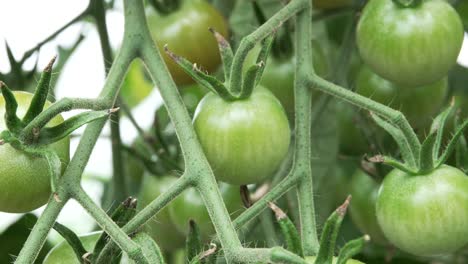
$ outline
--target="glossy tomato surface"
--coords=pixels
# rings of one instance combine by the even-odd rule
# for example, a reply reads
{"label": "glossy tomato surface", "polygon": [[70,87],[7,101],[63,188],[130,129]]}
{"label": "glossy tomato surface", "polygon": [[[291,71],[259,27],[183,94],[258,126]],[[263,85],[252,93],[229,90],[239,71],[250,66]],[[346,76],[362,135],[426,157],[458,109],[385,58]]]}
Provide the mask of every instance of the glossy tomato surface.
{"label": "glossy tomato surface", "polygon": [[[51,195],[49,167],[47,160],[44,158],[29,154],[14,148],[10,144],[5,144],[0,147],[0,211],[12,213],[24,213],[35,209],[45,204]],[[64,170],[69,161],[69,146],[70,142],[69,137],[65,138],[46,147],[56,153],[62,162],[62,171]],[[13,91],[18,103],[17,115],[21,118],[25,115],[31,101],[33,94],[25,92]],[[5,100],[0,96],[0,132],[7,129],[4,118],[5,112]],[[46,126],[55,126],[65,121],[61,116],[57,116],[50,121]],[[45,108],[49,107],[51,103],[47,101]]]}
{"label": "glossy tomato surface", "polygon": [[432,117],[441,109],[446,98],[448,90],[448,82],[446,77],[431,84],[417,87],[410,87],[393,83],[383,78],[371,71],[369,67],[363,66],[358,74],[356,82],[356,92],[402,112],[407,118],[413,127],[421,127],[426,125],[432,121]]}
{"label": "glossy tomato surface", "polygon": [[390,81],[409,86],[420,86],[436,82],[446,76],[450,68],[455,65],[464,37],[463,25],[457,12],[445,0],[428,0],[420,1],[413,7],[403,7],[390,0],[371,0],[367,4],[362,13],[357,29],[357,42],[362,59],[377,73]]}
{"label": "glossy tomato surface", "polygon": [[[83,263],[78,260],[71,246],[65,241],[63,241],[53,248],[48,254],[45,258],[43,264],[78,264]],[[79,237],[83,245],[87,252],[92,252],[97,241],[102,233],[100,230],[99,232],[95,232],[85,235]]]}
{"label": "glossy tomato surface", "polygon": [[468,243],[468,176],[461,171],[453,167],[444,165],[425,175],[409,175],[399,170],[393,170],[386,176],[379,191],[376,206],[376,213],[379,224],[388,240],[397,247],[409,253],[420,256],[430,256],[448,254],[452,253],[464,246]]}
{"label": "glossy tomato surface", "polygon": [[372,241],[380,244],[384,244],[388,243],[377,221],[375,206],[378,194],[379,184],[361,169],[357,169],[352,178],[350,185],[352,200],[350,204],[350,214],[353,221],[362,233],[370,236]]}
{"label": "glossy tomato surface", "polygon": [[219,12],[205,0],[182,0],[178,9],[173,12],[166,15],[162,14],[156,14],[153,10],[148,17],[148,23],[153,37],[157,42],[159,48],[169,70],[177,85],[182,85],[194,83],[193,79],[182,70],[182,68],[175,64],[170,57],[166,55],[163,48],[166,43],[170,50],[196,64],[203,69],[209,72],[216,70],[221,61],[217,43],[213,35],[208,29],[213,28],[227,38],[228,32],[228,28],[227,23]]}
{"label": "glossy tomato surface", "polygon": [[[201,235],[204,240],[206,240],[215,233],[211,220],[200,195],[195,188],[191,188],[184,191],[180,196],[175,199],[169,207],[170,215],[173,223],[181,233],[187,234],[189,229],[189,220],[194,220],[197,224],[200,230]],[[231,185],[224,183],[220,183],[219,186],[220,191],[227,209],[232,219],[239,215],[243,210],[243,204],[240,197],[240,191],[238,186]]]}
{"label": "glossy tomato surface", "polygon": [[210,93],[203,98],[196,111],[193,123],[199,139],[217,179],[228,183],[240,185],[259,183],[272,176],[283,160],[287,153],[290,141],[290,131],[288,119],[281,104],[270,91],[258,85],[250,97],[242,100],[226,101],[214,93]]}
{"label": "glossy tomato surface", "polygon": [[[163,209],[150,220],[149,220],[145,226],[145,230],[157,243],[162,250],[167,251],[171,251],[184,246],[185,242],[185,238],[183,234],[177,230],[176,226],[170,217],[169,211],[173,204],[171,203]],[[162,193],[168,189],[177,179],[175,176],[154,176],[148,173],[144,177],[138,199],[138,210],[142,209],[148,205]]]}

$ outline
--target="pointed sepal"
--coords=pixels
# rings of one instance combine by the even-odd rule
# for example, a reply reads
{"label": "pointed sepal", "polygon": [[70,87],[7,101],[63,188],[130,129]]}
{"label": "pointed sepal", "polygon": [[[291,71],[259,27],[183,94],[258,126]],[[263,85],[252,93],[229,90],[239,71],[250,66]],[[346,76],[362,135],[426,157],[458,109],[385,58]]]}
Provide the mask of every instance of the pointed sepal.
{"label": "pointed sepal", "polygon": [[155,241],[147,234],[143,232],[141,232],[137,234],[136,235],[132,240],[138,244],[141,248],[145,257],[147,258],[148,262],[148,263],[161,264],[165,264],[164,260],[163,255],[159,247]]}
{"label": "pointed sepal", "polygon": [[198,226],[194,220],[190,219],[189,222],[189,232],[186,239],[186,251],[187,259],[191,262],[192,259],[197,258],[198,254],[203,250],[203,245],[201,236],[200,231]]}
{"label": "pointed sepal", "polygon": [[433,154],[433,159],[434,161],[438,159],[443,139],[444,131],[446,124],[449,119],[448,117],[449,117],[452,112],[454,108],[454,102],[452,101],[451,105],[436,117],[432,123],[430,133],[437,133],[437,135],[434,144],[433,151],[432,156]]}
{"label": "pointed sepal", "polygon": [[18,104],[15,97],[13,93],[8,87],[6,84],[1,81],[0,82],[0,89],[2,93],[3,97],[5,101],[5,117],[4,115],[6,125],[8,129],[12,132],[16,134],[19,133],[24,126],[22,121],[19,118],[16,113],[17,113]]}
{"label": "pointed sepal", "polygon": [[431,131],[431,133],[427,136],[422,145],[421,149],[419,165],[419,173],[423,173],[431,171],[434,167],[435,160],[434,159],[434,151],[436,142],[438,137],[436,136],[438,135],[437,131]]}
{"label": "pointed sepal", "polygon": [[320,247],[314,264],[331,264],[334,256],[336,242],[339,230],[342,222],[345,215],[351,199],[351,196],[348,196],[344,203],[335,210],[329,217],[325,223],[320,239]]}
{"label": "pointed sepal", "polygon": [[71,230],[65,226],[57,222],[55,222],[53,226],[54,230],[56,230],[65,240],[70,246],[75,254],[75,255],[79,261],[79,263],[90,263],[85,261],[84,257],[85,258],[89,256],[88,252],[87,252],[78,236]]}
{"label": "pointed sepal", "polygon": [[55,55],[48,64],[44,70],[42,74],[39,82],[36,88],[32,99],[28,109],[23,119],[23,123],[27,124],[30,122],[43,111],[49,93],[52,70],[53,65],[56,59]]}
{"label": "pointed sepal", "polygon": [[296,227],[289,217],[277,206],[273,203],[269,201],[268,205],[275,214],[276,219],[279,225],[284,238],[286,242],[286,249],[304,258],[301,240],[299,233]]}
{"label": "pointed sepal", "polygon": [[360,253],[364,247],[370,240],[370,236],[366,235],[363,236],[363,237],[349,241],[345,245],[340,251],[337,261],[337,264],[346,264],[348,260],[349,260],[354,256]]}
{"label": "pointed sepal", "polygon": [[191,62],[186,59],[182,57],[177,55],[169,50],[167,43],[164,47],[165,51],[172,60],[176,63],[191,77],[198,83],[203,86],[222,97],[223,99],[228,100],[234,100],[235,98],[227,89],[221,82],[214,77],[206,73],[199,69],[196,64],[192,64]]}
{"label": "pointed sepal", "polygon": [[454,135],[448,144],[446,148],[440,157],[437,161],[435,168],[436,168],[440,166],[445,163],[447,159],[448,159],[455,148],[457,144],[459,139],[463,134],[464,130],[468,127],[468,120],[465,120],[462,124],[457,127]]}
{"label": "pointed sepal", "polygon": [[209,29],[210,31],[214,36],[218,44],[218,46],[220,53],[223,65],[224,73],[225,83],[228,83],[230,79],[230,72],[232,65],[233,57],[234,57],[232,48],[228,41],[224,38],[225,37],[211,27]]}

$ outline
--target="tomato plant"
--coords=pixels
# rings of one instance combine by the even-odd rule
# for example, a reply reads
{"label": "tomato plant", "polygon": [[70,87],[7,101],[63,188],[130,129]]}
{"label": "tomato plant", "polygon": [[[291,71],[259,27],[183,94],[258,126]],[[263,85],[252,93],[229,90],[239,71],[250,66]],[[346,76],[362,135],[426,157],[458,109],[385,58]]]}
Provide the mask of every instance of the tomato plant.
{"label": "tomato plant", "polygon": [[[51,193],[49,166],[45,158],[26,153],[8,144],[0,146],[0,180],[1,184],[0,199],[0,211],[14,213],[24,213],[35,209],[45,204],[49,198]],[[58,156],[62,163],[62,171],[69,162],[69,136],[48,146],[47,149],[54,151]],[[25,92],[14,91],[14,94],[18,103],[17,115],[21,118],[25,115],[31,102],[33,94]],[[5,101],[3,97],[0,97],[0,132],[7,129],[4,117],[5,115]],[[61,123],[65,120],[60,116],[57,116],[49,122],[47,126],[53,126]],[[51,103],[47,102],[45,108],[49,107]]]}
{"label": "tomato plant", "polygon": [[429,173],[422,175],[411,175],[396,169],[391,172],[385,177],[378,194],[376,206],[376,213],[379,224],[388,240],[401,249],[415,255],[424,256],[432,256],[452,253],[468,243],[468,177],[461,171],[453,167],[444,165]]}
{"label": "tomato plant", "polygon": [[163,48],[166,44],[175,52],[191,61],[209,72],[216,70],[221,61],[216,41],[208,29],[211,27],[226,37],[228,33],[228,27],[226,21],[216,9],[204,0],[183,0],[177,9],[168,14],[158,14],[151,11],[148,17],[148,23],[153,37],[157,42],[162,55],[169,70],[177,85],[181,85],[195,83],[192,79],[164,53]]}
{"label": "tomato plant", "polygon": [[290,134],[288,119],[280,103],[271,92],[265,88],[257,86],[250,97],[242,100],[227,101],[211,92],[204,97],[197,108],[193,122],[197,135],[217,178],[228,183],[242,185],[261,182],[271,176],[282,162],[289,148]]}
{"label": "tomato plant", "polygon": [[350,185],[350,193],[353,198],[352,202],[350,205],[350,214],[353,221],[364,234],[369,234],[373,242],[384,244],[388,243],[377,221],[376,211],[375,207],[379,188],[379,184],[361,169],[357,169],[353,175]]}
{"label": "tomato plant", "polygon": [[[214,234],[214,229],[207,210],[201,197],[195,188],[191,188],[186,190],[178,197],[172,203],[169,208],[170,218],[172,223],[178,230],[184,234],[187,234],[189,229],[189,220],[194,220],[197,224],[200,230],[201,235],[204,240],[207,240],[209,236]],[[240,196],[239,187],[220,182],[219,187],[226,208],[233,219],[243,211],[243,205]]]}
{"label": "tomato plant", "polygon": [[405,85],[400,85],[389,81],[382,78],[376,74],[368,67],[362,66],[357,76],[356,83],[356,92],[395,109],[399,110],[406,116],[413,127],[423,127],[430,122],[434,114],[438,112],[446,99],[448,88],[447,78],[443,78],[431,84],[417,87],[409,87]]}
{"label": "tomato plant", "polygon": [[464,1],[458,1],[456,5],[456,9],[458,12],[461,18],[465,28],[468,28],[468,2]]}
{"label": "tomato plant", "polygon": [[[158,244],[162,250],[170,251],[184,246],[185,238],[183,234],[176,229],[176,224],[170,217],[169,209],[175,205],[171,204],[156,215],[145,225],[145,230]],[[148,174],[145,174],[144,179],[141,185],[141,189],[139,193],[138,202],[138,209],[142,209],[155,199],[165,190],[173,184],[178,179],[173,176],[156,176]]]}
{"label": "tomato plant", "polygon": [[[79,264],[83,262],[77,259],[76,255],[73,250],[71,246],[69,245],[67,241],[63,241],[57,245],[52,249],[45,258],[43,264]],[[92,252],[95,245],[102,233],[101,231],[96,231],[98,232],[93,232],[79,237],[81,242],[83,246],[88,252]]]}
{"label": "tomato plant", "polygon": [[421,86],[436,82],[446,76],[450,68],[455,65],[462,43],[464,34],[462,22],[454,9],[445,1],[434,0],[418,1],[412,1],[411,5],[407,7],[397,3],[402,1],[374,0],[368,2],[362,13],[357,29],[357,42],[362,58],[376,73],[393,82],[408,86]]}

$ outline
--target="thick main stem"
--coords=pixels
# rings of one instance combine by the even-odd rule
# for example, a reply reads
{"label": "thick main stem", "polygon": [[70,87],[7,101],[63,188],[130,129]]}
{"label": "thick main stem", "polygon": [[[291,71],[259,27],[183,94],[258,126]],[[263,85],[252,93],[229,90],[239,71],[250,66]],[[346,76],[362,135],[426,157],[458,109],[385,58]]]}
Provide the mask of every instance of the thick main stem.
{"label": "thick main stem", "polygon": [[16,264],[26,264],[33,263],[37,257],[42,247],[46,241],[50,230],[53,226],[60,212],[69,200],[69,196],[64,189],[59,189],[57,195],[61,198],[60,202],[56,201],[52,196],[44,211],[33,228],[28,238],[15,261]]}
{"label": "thick main stem", "polygon": [[307,0],[302,0],[309,7],[298,13],[296,20],[296,50],[295,89],[295,128],[296,132],[295,143],[295,153],[294,158],[293,171],[299,179],[297,191],[298,191],[299,211],[302,243],[304,255],[311,256],[317,253],[319,246],[316,225],[311,162],[312,161],[311,150],[311,131],[312,91],[308,89],[306,81],[309,73],[314,73],[312,58],[312,22],[312,8],[311,1]]}

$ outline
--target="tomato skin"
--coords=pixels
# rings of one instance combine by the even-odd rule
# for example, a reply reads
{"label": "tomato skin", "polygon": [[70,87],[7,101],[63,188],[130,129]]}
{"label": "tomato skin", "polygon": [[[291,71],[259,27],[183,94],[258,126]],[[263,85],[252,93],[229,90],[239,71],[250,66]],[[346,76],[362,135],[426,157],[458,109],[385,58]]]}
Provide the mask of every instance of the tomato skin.
{"label": "tomato skin", "polygon": [[376,209],[375,207],[379,188],[379,184],[361,169],[357,169],[353,175],[350,184],[352,198],[352,202],[350,204],[350,214],[353,221],[362,233],[367,234],[371,237],[372,241],[381,244],[386,244],[388,243],[377,221],[376,213]]}
{"label": "tomato skin", "polygon": [[[287,58],[275,58],[274,56],[270,56],[267,61],[260,84],[269,89],[282,104],[291,121],[294,121],[294,79],[296,60],[294,55]],[[312,48],[313,50],[314,69],[319,76],[326,77],[329,71],[329,64],[324,51],[321,47],[318,42],[313,42]]]}
{"label": "tomato skin", "polygon": [[353,1],[351,0],[313,0],[313,6],[314,8],[323,9],[333,9],[348,6],[352,5]]}
{"label": "tomato skin", "polygon": [[194,127],[204,151],[217,179],[229,183],[239,185],[258,183],[270,177],[279,166],[287,153],[290,141],[290,130],[287,117],[280,103],[271,92],[258,85],[249,98],[228,102],[213,93],[206,94],[198,106],[194,118]]}
{"label": "tomato skin", "polygon": [[[313,264],[315,263],[316,257],[317,256],[306,256],[305,258],[307,263]],[[361,262],[353,259],[349,259],[351,260],[346,261],[346,264],[364,264]],[[339,258],[333,257],[333,259],[332,264],[336,264],[338,259]]]}
{"label": "tomato skin", "polygon": [[122,84],[121,91],[120,90],[121,95],[124,99],[128,106],[132,108],[139,104],[140,102],[150,94],[153,88],[151,80],[145,78],[145,69],[143,64],[140,60],[136,60],[132,62],[129,68],[126,76]]}
{"label": "tomato skin", "polygon": [[386,176],[379,191],[376,206],[377,219],[387,239],[399,248],[412,254],[420,256],[432,256],[452,253],[468,243],[468,177],[461,171],[453,167],[444,165],[425,175],[410,175],[395,169]]}
{"label": "tomato skin", "polygon": [[[57,245],[53,248],[51,250],[45,258],[43,264],[79,264],[81,263],[77,258],[71,246],[65,241],[63,241]],[[96,231],[98,232],[93,232],[85,235],[79,236],[80,240],[87,251],[90,252],[93,250],[96,243],[103,231]]]}
{"label": "tomato skin", "polygon": [[438,0],[424,0],[417,6],[413,8],[401,8],[392,1],[386,0],[373,0],[368,2],[362,13],[357,29],[357,42],[360,53],[364,61],[377,73],[383,77],[394,82],[409,86],[419,86],[432,83],[443,78],[451,67],[455,65],[463,41],[464,35],[462,23],[457,13],[446,1]]}
{"label": "tomato skin", "polygon": [[[156,242],[162,250],[171,251],[183,247],[185,243],[185,238],[183,234],[177,230],[175,223],[171,219],[169,211],[173,205],[172,203],[164,208],[145,225],[145,230]],[[144,177],[139,195],[137,209],[140,210],[144,208],[172,185],[178,179],[173,176],[154,176],[148,173],[145,173]]]}
{"label": "tomato skin", "polygon": [[356,92],[395,109],[400,111],[405,115],[412,126],[417,128],[425,126],[432,121],[432,116],[438,112],[443,105],[448,91],[448,82],[446,77],[434,83],[418,87],[410,87],[396,84],[382,78],[378,75],[372,72],[369,67],[363,66],[358,74],[356,82]]}
{"label": "tomato skin", "polygon": [[148,17],[148,24],[154,39],[157,40],[158,47],[169,70],[173,78],[177,85],[182,85],[195,83],[193,79],[182,70],[164,51],[163,47],[167,43],[170,50],[196,64],[209,72],[213,72],[220,64],[221,60],[217,43],[212,33],[207,30],[211,27],[226,37],[228,34],[228,28],[227,23],[220,13],[212,6],[204,0],[183,0],[176,11],[166,15],[159,15],[152,12]]}
{"label": "tomato skin", "polygon": [[[14,148],[10,144],[5,144],[0,147],[0,211],[11,213],[23,213],[31,211],[44,205],[48,200],[51,194],[49,169],[46,159],[28,154]],[[65,138],[55,143],[51,144],[48,148],[56,152],[62,163],[62,172],[69,162],[69,146],[70,142],[69,137]],[[25,114],[31,101],[33,94],[27,92],[13,91],[18,103],[17,115],[21,119]],[[3,97],[0,97],[0,132],[7,129],[4,118],[5,110],[5,102]],[[65,121],[61,116],[57,116],[48,123],[47,126],[55,126]],[[47,102],[44,108],[50,107],[51,103]]]}
{"label": "tomato skin", "polygon": [[[192,188],[186,190],[172,202],[169,208],[169,212],[171,217],[172,223],[176,226],[177,230],[185,234],[188,234],[188,224],[190,219],[194,220],[198,226],[203,240],[207,240],[209,236],[214,234],[215,231],[208,213],[201,197],[196,189]],[[239,187],[223,183],[219,183],[219,188],[227,209],[232,219],[233,219],[241,213],[243,209],[243,204],[241,200]]]}

